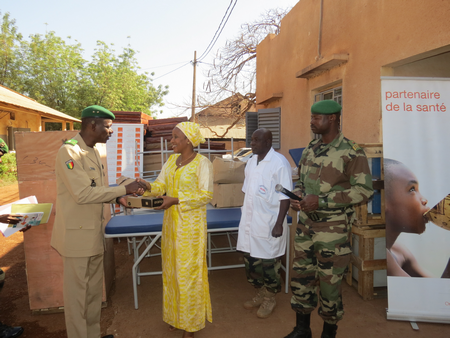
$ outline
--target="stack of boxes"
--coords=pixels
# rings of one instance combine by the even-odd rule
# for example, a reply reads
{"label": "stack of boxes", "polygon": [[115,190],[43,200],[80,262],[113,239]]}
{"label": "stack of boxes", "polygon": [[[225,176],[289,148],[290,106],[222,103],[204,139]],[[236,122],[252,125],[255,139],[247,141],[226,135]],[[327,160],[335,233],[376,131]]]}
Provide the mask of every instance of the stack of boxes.
{"label": "stack of boxes", "polygon": [[246,163],[236,159],[225,159],[218,157],[213,160],[214,190],[213,198],[211,204],[215,207],[219,208],[234,207],[238,207],[243,205],[244,197],[244,193],[242,192],[242,188],[245,176],[245,167]]}

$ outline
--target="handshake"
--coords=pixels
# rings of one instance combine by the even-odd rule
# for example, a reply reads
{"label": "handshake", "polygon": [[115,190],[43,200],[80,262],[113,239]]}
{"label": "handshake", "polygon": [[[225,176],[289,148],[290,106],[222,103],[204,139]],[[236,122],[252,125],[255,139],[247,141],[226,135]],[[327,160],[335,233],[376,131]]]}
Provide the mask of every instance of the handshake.
{"label": "handshake", "polygon": [[[119,182],[122,177],[120,178],[119,178],[117,183],[120,185],[125,183],[126,193],[128,195],[132,194],[135,195],[142,195],[146,190],[150,190],[152,188],[151,187],[150,183],[140,178],[135,179],[133,182],[132,179],[125,178],[122,182]],[[132,181],[130,182],[131,183],[126,182],[126,180]]]}
{"label": "handshake", "polygon": [[[122,176],[117,179],[116,183],[119,185],[124,185],[126,189],[126,195],[132,195],[134,196],[143,195],[146,190],[151,190],[151,186],[150,183],[140,178],[134,179]],[[116,203],[127,207],[127,200],[126,196],[121,196],[116,198]]]}

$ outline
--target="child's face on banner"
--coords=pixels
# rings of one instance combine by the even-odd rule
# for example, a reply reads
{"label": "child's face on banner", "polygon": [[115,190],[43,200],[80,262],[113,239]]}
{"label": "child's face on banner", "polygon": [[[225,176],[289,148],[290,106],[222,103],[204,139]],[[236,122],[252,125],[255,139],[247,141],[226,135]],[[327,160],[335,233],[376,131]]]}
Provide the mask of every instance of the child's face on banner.
{"label": "child's face on banner", "polygon": [[414,233],[419,234],[425,232],[425,224],[429,221],[422,215],[430,209],[426,205],[428,201],[422,196],[419,190],[419,183],[417,177],[406,167],[402,165],[396,165],[391,168],[393,177],[391,185],[388,189],[389,196],[386,196],[386,215],[388,226],[395,226],[399,232]]}

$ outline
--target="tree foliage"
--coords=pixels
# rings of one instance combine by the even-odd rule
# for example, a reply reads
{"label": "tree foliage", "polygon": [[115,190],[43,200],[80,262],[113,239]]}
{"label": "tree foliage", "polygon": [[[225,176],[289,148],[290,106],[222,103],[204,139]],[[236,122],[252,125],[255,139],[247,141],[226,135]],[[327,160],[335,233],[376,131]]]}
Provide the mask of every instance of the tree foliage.
{"label": "tree foliage", "polygon": [[23,62],[20,64],[21,92],[36,100],[40,103],[73,116],[77,116],[80,111],[80,98],[79,94],[80,86],[85,75],[84,67],[87,62],[82,57],[82,49],[80,43],[72,44],[68,44],[61,38],[56,36],[54,32],[50,32],[43,36],[39,34],[30,35],[30,41],[22,41],[20,55]]}
{"label": "tree foliage", "polygon": [[123,53],[116,57],[114,51],[103,42],[98,41],[96,51],[93,56],[93,61],[87,68],[88,73],[85,96],[89,98],[90,102],[108,107],[112,107],[111,110],[127,111],[142,111],[150,114],[158,112],[149,108],[153,105],[159,106],[163,106],[162,97],[167,94],[167,87],[163,88],[162,86],[154,87],[150,76],[147,72],[139,74],[139,67],[135,58],[136,52],[130,48],[124,48]]}
{"label": "tree foliage", "polygon": [[17,28],[15,25],[15,20],[11,20],[8,12],[3,17],[1,24],[0,39],[0,84],[7,86],[17,86],[17,63],[18,55],[17,57],[18,48],[22,39],[22,35],[18,33]]}
{"label": "tree foliage", "polygon": [[0,164],[0,187],[11,184],[12,183],[17,181],[17,175],[16,154],[14,153],[9,153],[2,156],[2,161]]}
{"label": "tree foliage", "polygon": [[8,12],[2,17],[0,41],[0,83],[14,90],[24,94],[47,106],[75,117],[79,117],[84,107],[95,104],[101,105],[111,110],[126,111],[140,111],[150,115],[159,114],[158,107],[163,106],[163,98],[168,92],[168,87],[159,86],[155,88],[152,83],[152,74],[141,72],[136,57],[136,52],[129,47],[123,49],[122,53],[117,56],[114,50],[102,41],[97,41],[97,47],[90,61],[84,60],[82,46],[79,42],[72,43],[69,36],[67,42],[52,31],[45,34],[32,34],[26,41],[17,31],[15,21],[10,19]]}
{"label": "tree foliage", "polygon": [[283,9],[277,8],[269,10],[265,13],[257,20],[251,23],[246,23],[242,25],[239,33],[233,40],[228,40],[225,45],[219,50],[209,71],[208,75],[210,79],[205,91],[216,99],[225,93],[231,95],[237,92],[245,93],[244,96],[251,100],[255,101],[256,77],[256,49],[258,44],[269,34],[279,34],[281,27],[281,19],[288,13],[289,9]]}
{"label": "tree foliage", "polygon": [[[226,42],[225,46],[219,50],[207,75],[209,79],[205,89],[205,95],[198,97],[198,107],[202,110],[198,115],[198,122],[218,137],[224,137],[233,126],[241,124],[248,111],[255,107],[256,95],[256,47],[269,34],[278,34],[281,29],[281,21],[290,9],[277,9],[268,10],[257,20],[251,23],[242,24],[238,35],[233,39]],[[229,125],[221,135],[217,134],[208,124],[208,120],[202,116],[213,112]]]}

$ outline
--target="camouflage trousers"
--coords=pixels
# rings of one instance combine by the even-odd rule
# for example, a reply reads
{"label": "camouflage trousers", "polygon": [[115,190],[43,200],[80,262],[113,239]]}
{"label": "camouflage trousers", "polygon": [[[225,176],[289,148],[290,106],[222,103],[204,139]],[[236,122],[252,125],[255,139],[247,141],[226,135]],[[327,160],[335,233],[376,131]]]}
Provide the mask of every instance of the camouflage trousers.
{"label": "camouflage trousers", "polygon": [[[341,283],[350,260],[351,248],[350,244],[351,226],[344,221],[313,222],[309,220],[304,224],[299,223],[294,241],[294,251],[293,270],[291,280],[291,288],[293,295],[291,299],[291,308],[298,313],[308,314],[312,312],[320,301],[318,312],[322,319],[331,325],[342,319],[344,313],[342,299]],[[317,296],[317,286],[320,290]]]}
{"label": "camouflage trousers", "polygon": [[251,257],[249,253],[243,252],[244,256],[245,268],[248,282],[256,288],[266,287],[266,289],[273,293],[277,293],[281,291],[281,283],[280,276],[279,272],[281,267],[281,257],[270,259],[263,259]]}

